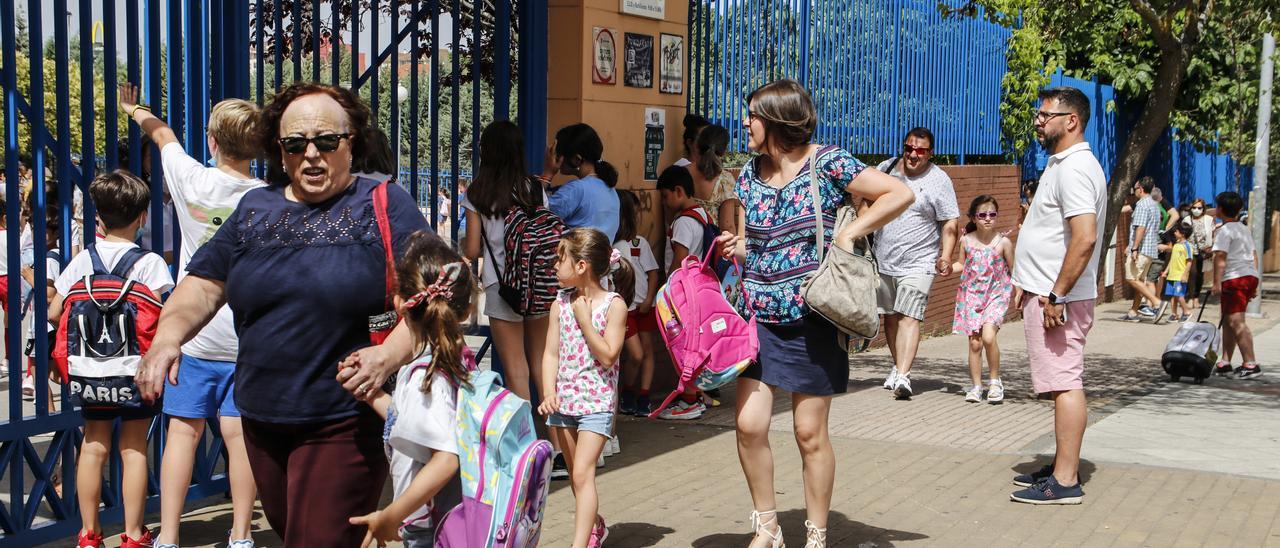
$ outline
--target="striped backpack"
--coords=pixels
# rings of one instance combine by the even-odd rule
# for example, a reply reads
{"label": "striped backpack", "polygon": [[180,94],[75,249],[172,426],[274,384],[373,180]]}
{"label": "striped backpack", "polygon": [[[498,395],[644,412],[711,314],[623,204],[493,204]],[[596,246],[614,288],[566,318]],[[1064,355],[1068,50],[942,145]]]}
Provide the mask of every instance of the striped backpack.
{"label": "striped backpack", "polygon": [[148,287],[129,277],[130,271],[148,252],[136,247],[126,251],[112,270],[107,270],[95,246],[90,245],[86,250],[92,261],[93,273],[76,282],[65,297],[63,312],[57,329],[53,357],[64,378],[69,379],[71,405],[84,409],[136,409],[145,407],[133,378],[142,357],[148,351],[155,334],[161,309],[161,302]]}
{"label": "striped backpack", "polygon": [[530,403],[501,386],[498,374],[491,371],[479,371],[471,374],[469,385],[461,387],[458,392],[456,436],[463,501],[446,513],[436,531],[436,545],[441,548],[532,548],[538,545],[549,486],[553,451],[549,441],[536,439]]}
{"label": "striped backpack", "polygon": [[504,244],[506,263],[501,276],[500,292],[504,301],[522,316],[546,314],[554,301],[560,286],[555,269],[557,247],[565,228],[563,222],[547,207],[539,205],[531,208],[514,207],[510,209],[505,218]]}

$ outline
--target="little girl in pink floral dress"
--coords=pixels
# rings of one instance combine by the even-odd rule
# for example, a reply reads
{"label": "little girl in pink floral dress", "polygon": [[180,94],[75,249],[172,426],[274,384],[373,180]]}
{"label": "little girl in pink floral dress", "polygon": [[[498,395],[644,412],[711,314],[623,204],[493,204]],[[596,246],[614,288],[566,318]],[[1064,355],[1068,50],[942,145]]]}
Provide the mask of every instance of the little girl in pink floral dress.
{"label": "little girl in pink floral dress", "polygon": [[964,256],[963,264],[954,264],[954,270],[962,270],[953,322],[953,332],[966,335],[969,339],[969,367],[972,386],[966,393],[966,402],[982,402],[981,376],[983,353],[985,349],[990,375],[987,403],[997,404],[1003,401],[1004,391],[999,375],[999,351],[997,335],[1009,306],[1013,289],[1011,278],[1014,255],[1013,242],[995,230],[998,205],[994,197],[982,194],[973,200],[968,213],[970,220],[961,239]]}
{"label": "little girl in pink floral dress", "polygon": [[[604,521],[598,514],[598,496],[595,486],[596,463],[611,435],[617,401],[618,365],[624,343],[628,303],[633,302],[634,272],[602,232],[591,228],[577,228],[564,233],[558,248],[557,277],[564,288],[552,306],[543,366],[543,378],[555,381],[543,383],[543,399],[538,412],[548,417],[547,424],[565,459],[576,500],[573,548],[593,548],[601,545],[608,534]],[[617,293],[606,290],[603,283],[607,279],[617,289]]]}

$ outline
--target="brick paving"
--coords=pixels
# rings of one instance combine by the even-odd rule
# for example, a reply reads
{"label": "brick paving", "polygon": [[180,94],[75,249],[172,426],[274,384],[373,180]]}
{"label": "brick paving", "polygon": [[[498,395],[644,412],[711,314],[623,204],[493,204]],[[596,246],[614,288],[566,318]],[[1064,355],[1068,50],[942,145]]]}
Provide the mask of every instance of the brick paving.
{"label": "brick paving", "polygon": [[[1011,475],[1040,467],[1052,445],[1052,406],[1030,395],[1020,323],[1011,323],[1000,335],[1008,399],[1002,406],[963,403],[963,387],[968,384],[964,339],[957,336],[925,340],[912,380],[919,394],[908,402],[897,401],[879,387],[889,364],[883,350],[855,356],[850,392],[833,400],[831,430],[838,463],[829,534],[830,545],[862,548],[900,546],[1280,546],[1280,481],[1198,469],[1196,462],[1128,463],[1087,459],[1081,464],[1086,496],[1083,506],[1037,507],[1008,502]],[[623,417],[618,421],[623,451],[598,472],[602,512],[610,527],[609,546],[738,547],[747,545],[750,502],[738,464],[732,426],[732,396],[726,391],[724,404],[695,423],[667,423]],[[1086,375],[1092,423],[1123,424],[1134,414],[1124,410],[1135,402],[1148,403],[1183,386],[1169,386],[1156,359],[1176,326],[1114,323],[1124,305],[1102,305],[1089,343]],[[778,396],[771,431],[781,523],[791,546],[803,546],[804,520],[801,464],[791,431],[789,398]],[[229,518],[226,501],[208,501],[216,504],[189,513],[183,532],[186,547],[222,543]],[[553,483],[542,546],[566,546],[571,535],[573,498],[566,482]],[[1211,381],[1196,390],[1214,390],[1215,399],[1234,390],[1258,396],[1280,396],[1280,373],[1273,368],[1258,382]],[[1266,332],[1280,317],[1280,301],[1263,303],[1271,319],[1249,321],[1261,340],[1280,338],[1280,327]],[[1262,444],[1271,438],[1280,443],[1280,425],[1260,423]],[[279,546],[261,518],[257,521],[260,546]],[[1209,412],[1211,406],[1186,404],[1179,413]],[[1241,407],[1254,400],[1267,409],[1275,400],[1259,400],[1242,397]],[[1109,438],[1123,450],[1123,435]],[[1168,406],[1184,405],[1182,399],[1170,398]]]}

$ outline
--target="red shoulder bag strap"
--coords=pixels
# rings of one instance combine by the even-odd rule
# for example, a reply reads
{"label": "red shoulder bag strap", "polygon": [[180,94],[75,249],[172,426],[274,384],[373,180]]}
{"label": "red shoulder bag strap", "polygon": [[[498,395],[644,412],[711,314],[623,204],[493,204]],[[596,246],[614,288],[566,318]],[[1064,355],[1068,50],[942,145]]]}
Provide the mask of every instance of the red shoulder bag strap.
{"label": "red shoulder bag strap", "polygon": [[375,215],[385,252],[386,271],[385,276],[386,288],[385,295],[386,309],[391,311],[393,304],[393,298],[397,282],[390,225],[387,210],[388,201],[387,196],[388,182],[383,182],[374,188],[372,198]]}

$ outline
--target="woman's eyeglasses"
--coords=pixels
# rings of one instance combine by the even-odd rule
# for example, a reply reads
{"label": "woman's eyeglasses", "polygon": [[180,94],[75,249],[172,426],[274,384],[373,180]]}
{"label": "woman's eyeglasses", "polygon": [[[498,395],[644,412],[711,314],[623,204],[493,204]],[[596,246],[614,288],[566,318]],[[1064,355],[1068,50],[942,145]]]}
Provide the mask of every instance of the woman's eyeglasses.
{"label": "woman's eyeglasses", "polygon": [[319,152],[333,152],[338,148],[342,140],[351,137],[351,134],[343,133],[334,133],[318,135],[310,138],[299,136],[292,136],[280,138],[278,141],[281,145],[284,151],[289,154],[299,154],[305,152],[309,144],[314,144]]}
{"label": "woman's eyeglasses", "polygon": [[985,211],[983,212],[979,212],[974,215],[975,218],[979,220],[994,220],[997,216],[997,212],[993,211]]}

